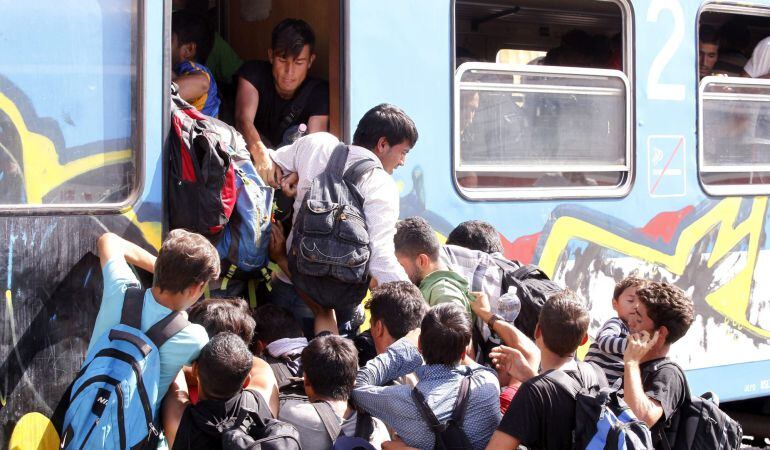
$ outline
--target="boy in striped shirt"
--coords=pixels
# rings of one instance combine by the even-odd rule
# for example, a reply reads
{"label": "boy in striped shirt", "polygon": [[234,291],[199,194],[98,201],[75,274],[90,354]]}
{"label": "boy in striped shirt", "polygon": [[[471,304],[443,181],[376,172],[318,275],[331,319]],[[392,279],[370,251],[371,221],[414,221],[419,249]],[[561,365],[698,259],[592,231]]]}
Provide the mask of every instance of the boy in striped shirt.
{"label": "boy in striped shirt", "polygon": [[646,280],[635,277],[628,277],[616,284],[613,294],[612,305],[618,316],[610,319],[604,324],[597,334],[586,356],[584,361],[594,363],[603,370],[610,385],[623,376],[624,367],[623,356],[627,343],[627,337],[629,333],[628,320],[636,310],[639,301],[635,292],[647,284]]}

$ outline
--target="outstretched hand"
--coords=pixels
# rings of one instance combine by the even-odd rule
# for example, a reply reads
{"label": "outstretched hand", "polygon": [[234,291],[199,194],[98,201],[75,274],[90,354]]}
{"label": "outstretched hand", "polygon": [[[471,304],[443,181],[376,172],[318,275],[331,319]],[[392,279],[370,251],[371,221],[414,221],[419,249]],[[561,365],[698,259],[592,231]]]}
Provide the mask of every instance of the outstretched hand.
{"label": "outstretched hand", "polygon": [[478,316],[482,316],[482,321],[485,314],[491,314],[491,308],[488,297],[485,293],[481,292],[471,292],[470,294],[475,297],[474,301],[470,302],[470,306],[473,312]]}
{"label": "outstretched hand", "polygon": [[523,382],[537,375],[535,368],[532,368],[523,353],[516,349],[506,346],[499,346],[492,349],[490,353],[490,358],[495,366],[498,370],[507,372],[510,376],[519,381]]}

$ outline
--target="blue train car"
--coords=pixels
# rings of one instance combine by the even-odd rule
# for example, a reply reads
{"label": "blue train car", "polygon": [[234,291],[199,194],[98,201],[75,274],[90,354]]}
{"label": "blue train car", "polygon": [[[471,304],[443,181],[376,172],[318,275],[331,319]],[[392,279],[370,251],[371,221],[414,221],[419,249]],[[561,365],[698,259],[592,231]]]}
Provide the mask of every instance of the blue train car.
{"label": "blue train car", "polygon": [[[770,250],[767,243],[770,183],[770,139],[763,116],[770,103],[770,82],[735,76],[699,76],[699,27],[739,21],[750,33],[744,57],[760,39],[770,35],[770,1],[626,0],[330,0],[325,34],[332,102],[332,129],[348,140],[360,116],[376,103],[399,104],[415,121],[421,135],[405,166],[394,173],[402,189],[401,216],[423,215],[444,235],[462,220],[484,219],[500,230],[507,256],[542,266],[554,279],[576,290],[592,304],[592,334],[613,314],[609,300],[615,280],[633,274],[676,283],[694,298],[697,317],[688,335],[673,346],[673,357],[684,366],[693,392],[714,391],[725,401],[752,401],[752,414],[770,409],[770,277]],[[60,413],[61,397],[82,361],[101,295],[101,273],[93,250],[97,236],[109,229],[149,249],[158,248],[164,231],[162,148],[168,126],[170,0],[0,1],[0,252],[0,282],[4,283],[0,314],[0,445],[59,444],[50,420]],[[249,0],[215,2],[229,7],[233,38],[244,35],[243,21],[231,20]],[[767,429],[767,416],[753,414],[754,429]],[[316,2],[293,1],[309,15]]]}

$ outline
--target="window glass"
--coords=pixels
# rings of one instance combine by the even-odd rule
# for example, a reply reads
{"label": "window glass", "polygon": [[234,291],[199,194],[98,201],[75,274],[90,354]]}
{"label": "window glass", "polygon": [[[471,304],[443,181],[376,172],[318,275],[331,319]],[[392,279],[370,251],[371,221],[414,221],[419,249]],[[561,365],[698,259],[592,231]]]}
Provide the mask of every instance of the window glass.
{"label": "window glass", "polygon": [[457,136],[455,162],[456,178],[461,188],[579,188],[594,187],[615,188],[622,184],[629,172],[628,111],[627,83],[622,73],[616,71],[579,69],[559,70],[544,67],[528,69],[506,69],[494,64],[466,63],[458,69]]}
{"label": "window glass", "polygon": [[114,205],[126,202],[137,184],[137,78],[137,18],[138,2],[134,0],[38,0],[34,2],[4,2],[0,22],[3,38],[0,42],[0,132],[0,207],[60,206],[75,205]]}
{"label": "window glass", "polygon": [[770,83],[762,81],[739,80],[717,77],[709,77],[703,80],[701,99],[702,115],[700,169],[701,178],[704,184],[720,186],[770,184],[770,112]]}

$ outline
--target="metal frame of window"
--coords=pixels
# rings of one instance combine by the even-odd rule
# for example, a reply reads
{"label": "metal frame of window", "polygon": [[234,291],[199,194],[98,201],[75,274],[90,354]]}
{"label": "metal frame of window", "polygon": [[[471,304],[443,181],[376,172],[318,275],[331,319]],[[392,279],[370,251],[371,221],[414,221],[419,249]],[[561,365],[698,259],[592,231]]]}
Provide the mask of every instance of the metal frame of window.
{"label": "metal frame of window", "polygon": [[[608,1],[617,5],[621,12],[623,36],[623,59],[624,71],[552,66],[509,65],[494,63],[465,63],[452,72],[453,97],[452,102],[452,177],[455,188],[460,195],[468,200],[479,201],[496,201],[522,199],[601,198],[614,198],[626,196],[631,190],[635,177],[635,158],[634,149],[635,129],[633,84],[629,74],[634,74],[633,63],[633,8],[628,0],[595,0]],[[506,167],[504,171],[500,170],[500,165],[463,165],[462,169],[480,172],[489,171],[513,173],[552,172],[620,172],[626,174],[617,186],[541,187],[535,188],[501,187],[467,188],[460,185],[457,178],[457,172],[461,166],[459,161],[460,143],[459,127],[460,119],[460,106],[458,101],[461,88],[471,85],[480,85],[487,86],[489,90],[506,90],[520,92],[524,90],[511,85],[494,86],[498,84],[460,82],[463,72],[474,69],[486,69],[508,71],[518,74],[596,76],[619,78],[624,84],[626,93],[625,100],[626,105],[625,146],[626,165],[557,165]],[[602,88],[570,86],[569,91],[585,90],[587,94],[602,94]],[[456,36],[455,10],[453,2],[452,21],[452,33],[453,49]],[[535,92],[537,88],[524,88],[528,91]],[[453,60],[452,69],[456,66]]]}
{"label": "metal frame of window", "polygon": [[[135,68],[134,76],[136,81],[131,94],[135,101],[135,107],[136,121],[130,137],[134,162],[135,180],[130,192],[122,202],[116,203],[78,203],[66,204],[62,203],[40,204],[0,204],[0,216],[17,215],[68,215],[121,213],[127,210],[136,203],[144,189],[145,152],[146,144],[144,137],[144,104],[145,92],[144,81],[146,37],[146,23],[145,10],[151,0],[133,0],[136,12],[132,16],[132,38],[135,44],[132,49],[132,63]],[[170,0],[168,7],[170,11]]]}
{"label": "metal frame of window", "polygon": [[[734,184],[718,185],[706,183],[702,177],[703,173],[748,173],[763,171],[770,172],[770,165],[758,165],[754,164],[740,165],[704,165],[703,105],[705,100],[742,101],[770,101],[770,95],[761,95],[741,93],[732,94],[726,93],[710,93],[704,92],[708,86],[717,84],[739,86],[765,86],[770,88],[770,80],[735,77],[709,76],[703,78],[698,84],[697,112],[698,178],[701,187],[707,194],[715,196],[746,195],[770,195],[770,184]],[[752,6],[735,3],[722,3],[708,2],[701,6],[695,24],[696,50],[699,43],[698,34],[702,14],[706,12],[739,15],[761,16],[770,18],[770,8],[760,5]],[[698,72],[698,59],[695,58],[695,71]]]}

